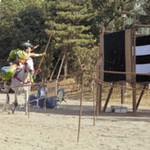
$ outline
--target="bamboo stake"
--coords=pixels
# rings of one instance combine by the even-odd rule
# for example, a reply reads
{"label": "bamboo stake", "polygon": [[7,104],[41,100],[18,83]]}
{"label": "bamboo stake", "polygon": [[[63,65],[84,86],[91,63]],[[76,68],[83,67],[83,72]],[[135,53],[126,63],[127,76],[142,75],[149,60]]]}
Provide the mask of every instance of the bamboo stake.
{"label": "bamboo stake", "polygon": [[[47,44],[45,48],[44,53],[46,53],[48,49],[52,36],[51,34],[50,34]],[[39,70],[44,59],[44,56],[42,56],[41,60],[38,67],[37,71],[39,71]]]}
{"label": "bamboo stake", "polygon": [[64,56],[63,56],[61,64],[59,70],[57,77],[57,79],[58,81],[62,68],[65,58],[65,53]]}
{"label": "bamboo stake", "polygon": [[96,118],[96,114],[95,101],[95,80],[93,83],[93,125],[95,125]]}
{"label": "bamboo stake", "polygon": [[77,142],[79,142],[80,134],[81,123],[82,109],[83,93],[84,81],[84,72],[82,72],[81,86],[80,89],[80,109],[79,116],[78,129]]}
{"label": "bamboo stake", "polygon": [[138,99],[136,106],[136,110],[137,110],[141,101],[143,95],[147,86],[147,84],[144,84],[143,88]]}
{"label": "bamboo stake", "polygon": [[50,77],[49,81],[51,81],[55,71],[58,64],[61,58],[60,56],[59,59],[58,59],[54,68]]}

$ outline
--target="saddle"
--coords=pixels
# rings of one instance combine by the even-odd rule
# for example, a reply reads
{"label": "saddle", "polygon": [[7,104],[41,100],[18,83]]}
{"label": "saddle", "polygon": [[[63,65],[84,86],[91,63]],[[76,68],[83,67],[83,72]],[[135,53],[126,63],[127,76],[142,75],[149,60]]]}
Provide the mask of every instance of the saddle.
{"label": "saddle", "polygon": [[17,66],[18,65],[14,64],[10,66],[5,66],[0,69],[0,71],[2,74],[2,81],[9,81],[17,68]]}

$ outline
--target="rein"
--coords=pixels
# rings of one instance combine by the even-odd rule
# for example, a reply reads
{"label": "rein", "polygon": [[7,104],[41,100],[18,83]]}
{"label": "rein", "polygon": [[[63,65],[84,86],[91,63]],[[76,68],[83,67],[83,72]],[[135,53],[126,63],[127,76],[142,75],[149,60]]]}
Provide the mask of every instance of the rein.
{"label": "rein", "polygon": [[17,75],[12,78],[14,78],[18,80],[18,81],[24,83],[22,84],[27,84],[31,83],[31,81],[23,82],[25,81],[21,80]]}
{"label": "rein", "polygon": [[25,67],[23,68],[16,68],[21,70],[19,70],[14,74],[13,78],[14,78],[20,82],[24,83],[22,84],[28,84],[32,82],[30,81],[25,82],[20,78],[18,76],[18,75],[24,68],[24,72],[27,73],[28,72],[26,68],[26,64],[25,63],[27,62],[24,63]]}

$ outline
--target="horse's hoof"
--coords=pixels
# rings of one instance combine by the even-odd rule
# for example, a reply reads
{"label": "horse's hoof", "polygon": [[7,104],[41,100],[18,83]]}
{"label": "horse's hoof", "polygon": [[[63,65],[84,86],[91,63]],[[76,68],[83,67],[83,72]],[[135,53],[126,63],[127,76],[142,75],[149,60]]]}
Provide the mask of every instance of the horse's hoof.
{"label": "horse's hoof", "polygon": [[18,102],[13,102],[13,104],[16,108],[18,106]]}
{"label": "horse's hoof", "polygon": [[13,115],[15,111],[15,108],[12,108],[11,111]]}
{"label": "horse's hoof", "polygon": [[14,114],[14,110],[12,110],[12,114]]}
{"label": "horse's hoof", "polygon": [[26,107],[24,105],[20,105],[20,109],[24,109]]}
{"label": "horse's hoof", "polygon": [[7,110],[8,109],[4,108],[3,107],[2,112],[7,112]]}
{"label": "horse's hoof", "polygon": [[0,90],[5,93],[9,92],[7,91],[9,90],[5,88],[1,88]]}

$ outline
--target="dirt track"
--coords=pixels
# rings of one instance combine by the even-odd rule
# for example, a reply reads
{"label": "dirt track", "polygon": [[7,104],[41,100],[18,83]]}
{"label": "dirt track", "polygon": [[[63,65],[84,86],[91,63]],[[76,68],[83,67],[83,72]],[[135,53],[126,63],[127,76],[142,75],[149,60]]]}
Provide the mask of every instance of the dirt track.
{"label": "dirt track", "polygon": [[[102,114],[96,118],[95,126],[93,126],[93,107],[91,102],[87,102],[83,101],[83,114],[81,118],[81,123],[79,143],[77,143],[78,128],[79,114],[79,101],[67,100],[67,103],[63,102],[58,108],[48,110],[45,114],[42,109],[32,108],[31,109],[29,120],[25,114],[23,109],[18,109],[15,114],[0,113],[0,126],[1,130],[0,135],[0,149],[3,150],[61,150],[101,150],[99,149],[108,150],[150,150],[150,144],[149,140],[150,134],[150,111],[147,109],[141,109],[141,113],[138,113],[136,116],[127,114],[120,114],[108,113]],[[0,96],[0,109],[2,109],[2,104],[5,98],[2,93]]]}

